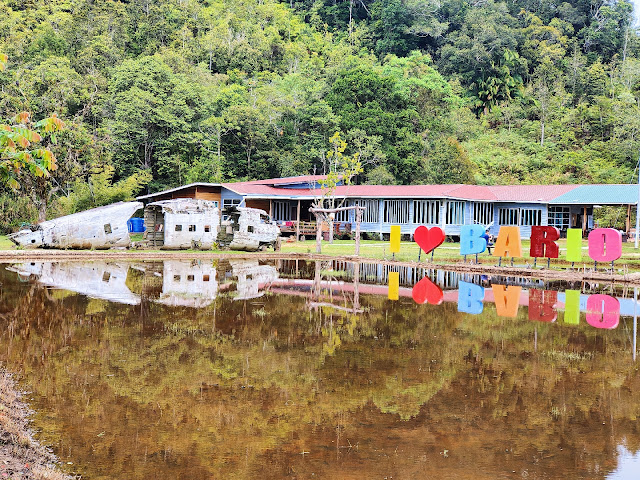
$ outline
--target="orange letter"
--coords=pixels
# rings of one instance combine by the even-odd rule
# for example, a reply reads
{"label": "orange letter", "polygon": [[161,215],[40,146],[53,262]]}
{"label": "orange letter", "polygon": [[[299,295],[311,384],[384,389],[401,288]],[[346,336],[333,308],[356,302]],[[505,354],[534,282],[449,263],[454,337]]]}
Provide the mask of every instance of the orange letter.
{"label": "orange letter", "polygon": [[496,306],[497,315],[507,317],[516,317],[519,305],[520,294],[523,287],[515,286],[510,286],[507,288],[503,285],[492,285],[492,289]]}
{"label": "orange letter", "polygon": [[522,257],[522,252],[519,227],[511,226],[501,226],[499,232],[499,234],[494,247],[493,256],[504,257]]}

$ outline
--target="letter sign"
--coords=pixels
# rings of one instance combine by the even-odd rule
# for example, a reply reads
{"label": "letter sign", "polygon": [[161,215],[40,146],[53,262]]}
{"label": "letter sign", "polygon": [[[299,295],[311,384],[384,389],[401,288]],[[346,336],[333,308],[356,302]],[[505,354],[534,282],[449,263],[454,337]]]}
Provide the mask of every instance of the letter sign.
{"label": "letter sign", "polygon": [[499,234],[494,247],[493,256],[502,257],[522,257],[522,251],[519,227],[513,226],[500,226]]}
{"label": "letter sign", "polygon": [[458,307],[458,311],[473,314],[481,314],[483,310],[484,288],[478,285],[471,283],[460,281],[459,284]]}
{"label": "letter sign", "polygon": [[460,244],[460,255],[468,255],[481,253],[485,251],[487,244],[486,239],[481,237],[485,232],[485,228],[481,225],[464,225],[461,227]]}
{"label": "letter sign", "polygon": [[531,226],[530,249],[530,257],[537,257],[558,258],[559,254],[559,249],[555,240],[558,240],[560,236],[560,232],[556,227],[548,226]]}
{"label": "letter sign", "polygon": [[590,258],[597,262],[610,262],[619,259],[622,253],[622,235],[618,230],[611,228],[599,228],[590,232],[588,239],[588,250]]}
{"label": "letter sign", "polygon": [[617,299],[608,295],[600,294],[590,295],[587,301],[587,307],[586,320],[588,324],[596,328],[609,329],[614,329],[618,326],[620,314],[620,305]]}

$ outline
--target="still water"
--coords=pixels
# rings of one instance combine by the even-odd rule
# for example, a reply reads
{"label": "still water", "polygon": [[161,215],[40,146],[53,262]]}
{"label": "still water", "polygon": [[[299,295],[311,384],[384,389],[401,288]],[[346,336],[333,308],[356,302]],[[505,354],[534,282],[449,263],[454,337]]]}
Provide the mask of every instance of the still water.
{"label": "still water", "polygon": [[[184,261],[125,263],[28,263],[0,266],[0,363],[20,375],[22,385],[29,390],[40,440],[52,447],[67,469],[89,479],[279,479],[353,479],[640,478],[640,375],[638,371],[634,291],[619,285],[551,284],[529,279],[472,277],[451,272],[331,262],[233,260],[228,262]],[[586,305],[597,301],[605,313],[594,320]],[[398,279],[397,300],[389,300],[389,278]],[[411,288],[427,276],[430,285],[421,293]],[[468,293],[483,290],[480,302],[469,301]]]}

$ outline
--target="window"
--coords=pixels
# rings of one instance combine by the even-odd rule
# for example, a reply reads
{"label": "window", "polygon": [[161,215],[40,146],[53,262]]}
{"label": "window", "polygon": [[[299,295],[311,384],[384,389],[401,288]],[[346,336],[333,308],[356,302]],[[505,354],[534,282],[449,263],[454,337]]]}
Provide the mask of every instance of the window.
{"label": "window", "polygon": [[249,233],[253,233],[254,231],[254,227],[251,225],[250,224],[247,228],[247,232]]}
{"label": "window", "polygon": [[194,281],[194,277],[195,279],[194,275],[188,275],[187,277],[187,281]]}
{"label": "window", "polygon": [[[361,222],[366,223],[379,223],[379,205],[378,200],[366,200],[363,199],[359,200],[353,200],[350,205],[366,207],[364,211],[362,211]],[[355,220],[355,213],[354,215],[354,222]]]}
{"label": "window", "polygon": [[[335,217],[334,220],[338,222],[348,222],[349,220],[349,211],[347,210],[342,210],[344,211],[339,211],[335,213]],[[345,206],[347,205],[342,205]]]}
{"label": "window", "polygon": [[409,224],[409,201],[405,200],[384,200],[384,223],[401,224]]}
{"label": "window", "polygon": [[550,206],[548,213],[548,225],[556,227],[561,230],[567,230],[570,226],[570,207],[560,207]]}
{"label": "window", "polygon": [[283,201],[273,201],[273,216],[275,220],[279,220],[283,221],[290,220],[291,218],[290,203]]}
{"label": "window", "polygon": [[103,274],[102,281],[108,283],[110,279],[110,273],[105,271]]}
{"label": "window", "polygon": [[174,282],[179,282],[181,280],[181,276],[179,275],[174,275],[173,278]]}
{"label": "window", "polygon": [[110,234],[112,233],[112,229],[111,224],[105,224],[104,226],[104,230],[105,234]]}
{"label": "window", "polygon": [[208,275],[203,275],[203,282],[209,282],[210,280],[210,276]]}
{"label": "window", "polygon": [[541,225],[542,211],[539,209],[521,209],[520,214],[520,225],[524,226]]}
{"label": "window", "polygon": [[210,225],[205,225],[204,228],[204,232],[209,233],[211,229]]}
{"label": "window", "polygon": [[448,201],[447,203],[446,220],[447,225],[464,225],[464,201]]}
{"label": "window", "polygon": [[519,213],[519,208],[500,208],[499,213],[499,224],[507,226],[514,225],[518,225]]}
{"label": "window", "polygon": [[490,225],[494,220],[494,205],[491,203],[477,202],[473,204],[473,223],[475,224]]}
{"label": "window", "polygon": [[542,222],[542,209],[511,208],[500,208],[499,215],[499,224],[506,226],[525,226],[540,225]]}
{"label": "window", "polygon": [[191,232],[195,232],[196,230],[196,225],[189,225],[188,231]]}
{"label": "window", "polygon": [[413,224],[440,224],[440,201],[414,201],[413,204],[414,209],[413,214]]}
{"label": "window", "polygon": [[242,199],[224,199],[223,202],[223,208],[225,208],[235,206],[239,206],[242,201]]}
{"label": "window", "polygon": [[181,232],[182,230],[182,225],[175,225],[175,231],[177,232]]}

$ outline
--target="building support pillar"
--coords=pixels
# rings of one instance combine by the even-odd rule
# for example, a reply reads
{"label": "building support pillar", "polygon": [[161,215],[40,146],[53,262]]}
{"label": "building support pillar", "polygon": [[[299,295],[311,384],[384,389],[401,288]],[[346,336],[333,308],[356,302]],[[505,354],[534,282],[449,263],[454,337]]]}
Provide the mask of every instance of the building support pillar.
{"label": "building support pillar", "polygon": [[583,208],[583,209],[582,230],[584,235],[587,229],[587,208],[585,205]]}
{"label": "building support pillar", "polygon": [[297,205],[297,209],[296,228],[296,242],[298,242],[300,237],[300,216],[301,202],[298,198]]}

